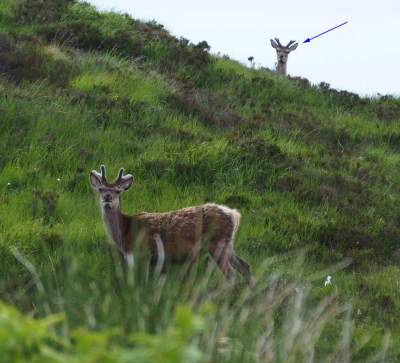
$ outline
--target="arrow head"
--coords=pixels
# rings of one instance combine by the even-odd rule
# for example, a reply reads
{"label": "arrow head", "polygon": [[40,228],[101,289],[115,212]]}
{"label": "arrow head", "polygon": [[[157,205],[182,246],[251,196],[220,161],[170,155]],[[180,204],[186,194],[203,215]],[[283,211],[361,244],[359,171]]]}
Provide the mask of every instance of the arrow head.
{"label": "arrow head", "polygon": [[306,43],[310,42],[310,38],[308,38],[302,43]]}

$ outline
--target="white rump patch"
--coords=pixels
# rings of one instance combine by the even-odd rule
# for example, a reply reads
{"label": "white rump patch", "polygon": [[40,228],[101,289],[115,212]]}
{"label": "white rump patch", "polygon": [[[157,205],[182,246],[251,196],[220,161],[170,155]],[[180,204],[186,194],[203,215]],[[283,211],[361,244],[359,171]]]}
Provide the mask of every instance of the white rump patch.
{"label": "white rump patch", "polygon": [[217,205],[218,209],[220,209],[224,214],[229,216],[230,217],[235,228],[236,229],[238,225],[240,218],[240,214],[237,210],[229,208],[225,206],[221,205]]}
{"label": "white rump patch", "polygon": [[218,209],[222,211],[223,213],[231,218],[232,223],[233,227],[233,231],[231,241],[232,245],[236,233],[239,226],[241,215],[236,209],[232,209],[222,205],[216,205]]}

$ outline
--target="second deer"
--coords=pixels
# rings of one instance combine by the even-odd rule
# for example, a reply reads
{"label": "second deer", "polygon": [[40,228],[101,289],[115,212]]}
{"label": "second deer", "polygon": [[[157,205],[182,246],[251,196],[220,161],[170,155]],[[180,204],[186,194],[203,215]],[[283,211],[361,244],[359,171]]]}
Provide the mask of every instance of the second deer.
{"label": "second deer", "polygon": [[211,255],[222,272],[229,281],[235,278],[234,269],[241,273],[247,282],[251,281],[250,267],[247,262],[235,255],[233,245],[234,238],[239,225],[241,215],[238,211],[224,206],[210,203],[163,213],[150,213],[144,212],[134,215],[126,215],[121,212],[120,203],[120,193],[130,188],[133,182],[133,176],[129,174],[124,175],[124,169],[120,169],[117,179],[113,183],[109,183],[106,178],[106,171],[105,166],[101,164],[100,173],[94,170],[90,174],[90,180],[92,188],[99,193],[102,214],[106,229],[110,237],[128,261],[133,253],[134,245],[145,247],[150,251],[151,256],[156,258],[163,265],[164,256],[172,260],[194,261],[200,254],[204,250]]}
{"label": "second deer", "polygon": [[283,46],[280,42],[278,38],[275,38],[275,40],[272,39],[270,40],[272,47],[276,49],[277,57],[276,72],[280,74],[286,75],[287,73],[287,66],[288,56],[290,52],[295,50],[299,44],[292,40],[285,46]]}

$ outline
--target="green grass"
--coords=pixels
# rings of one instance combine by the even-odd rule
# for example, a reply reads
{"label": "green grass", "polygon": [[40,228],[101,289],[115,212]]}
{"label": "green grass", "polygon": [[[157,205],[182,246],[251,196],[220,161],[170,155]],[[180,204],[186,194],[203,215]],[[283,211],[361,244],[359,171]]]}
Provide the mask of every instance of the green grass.
{"label": "green grass", "polygon": [[[326,84],[310,85],[306,80],[285,78],[266,70],[251,70],[229,59],[210,56],[204,43],[196,44],[172,37],[159,24],[142,22],[114,13],[99,13],[90,6],[59,0],[48,0],[47,8],[24,8],[29,2],[16,7],[5,0],[0,6],[0,182],[0,298],[5,304],[0,309],[0,361],[99,362],[166,362],[204,362],[399,361],[400,355],[399,257],[394,256],[399,246],[400,227],[399,184],[400,100],[388,96],[372,99],[329,88]],[[243,217],[236,241],[237,253],[250,261],[256,276],[256,288],[224,286],[222,276],[205,261],[185,274],[185,267],[172,267],[160,280],[152,275],[143,261],[133,270],[125,268],[106,236],[95,197],[90,189],[88,175],[103,162],[112,176],[122,166],[136,177],[132,189],[121,197],[124,212],[166,211],[207,202],[221,203],[239,209]],[[326,275],[332,275],[332,285],[323,286]],[[35,338],[30,332],[37,328],[41,333]],[[145,55],[141,63],[132,60]],[[14,312],[12,305],[25,315]]]}

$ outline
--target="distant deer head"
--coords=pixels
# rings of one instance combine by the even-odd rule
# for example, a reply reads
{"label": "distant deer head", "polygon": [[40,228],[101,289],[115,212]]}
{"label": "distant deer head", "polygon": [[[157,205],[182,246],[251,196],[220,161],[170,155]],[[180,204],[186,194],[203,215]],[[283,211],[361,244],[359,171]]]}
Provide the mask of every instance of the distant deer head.
{"label": "distant deer head", "polygon": [[276,39],[270,39],[272,47],[276,49],[277,57],[277,62],[276,69],[277,73],[285,75],[287,74],[287,66],[288,56],[290,52],[295,50],[297,48],[298,44],[298,43],[293,40],[292,40],[285,46],[283,46],[280,42],[278,38],[274,38]]}

